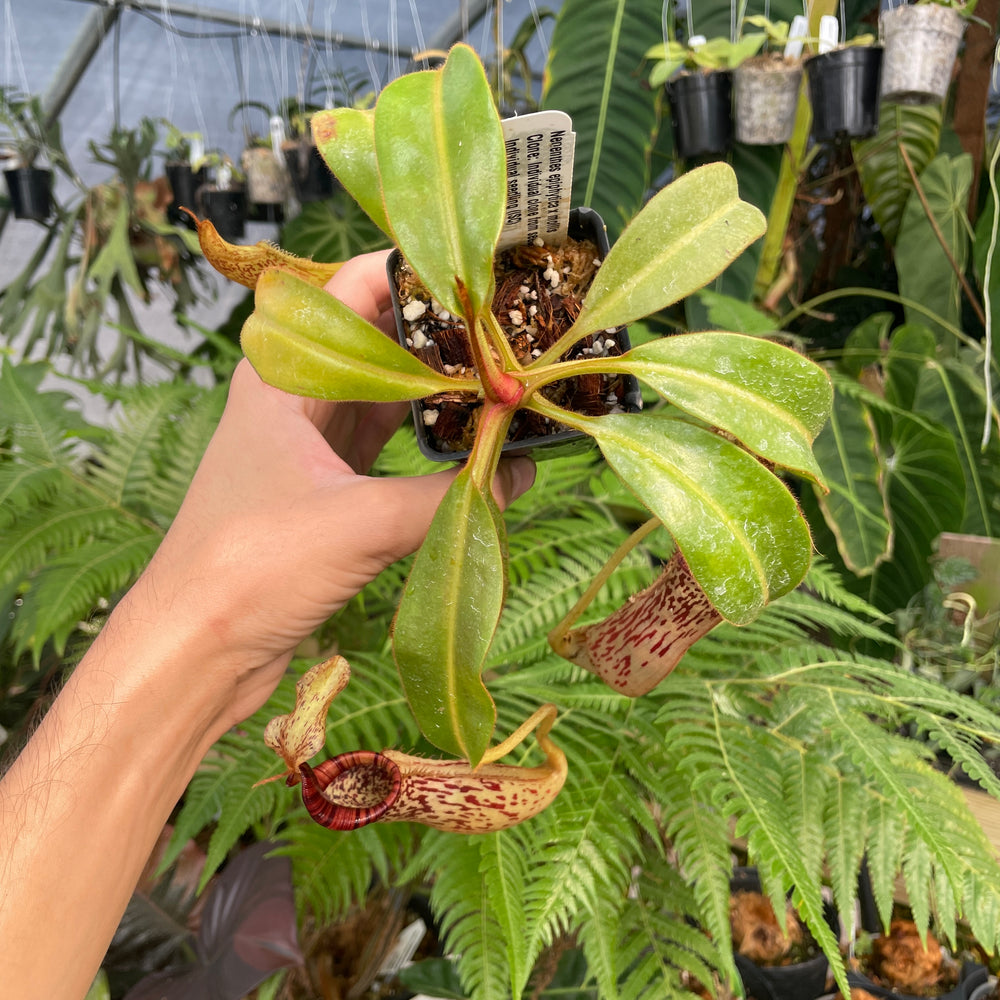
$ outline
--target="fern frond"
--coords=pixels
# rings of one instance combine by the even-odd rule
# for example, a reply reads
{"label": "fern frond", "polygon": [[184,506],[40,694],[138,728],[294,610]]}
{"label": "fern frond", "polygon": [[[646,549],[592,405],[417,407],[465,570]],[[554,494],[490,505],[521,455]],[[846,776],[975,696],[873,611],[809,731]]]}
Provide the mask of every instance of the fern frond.
{"label": "fern frond", "polygon": [[88,616],[95,603],[95,596],[112,597],[126,588],[148,563],[160,540],[160,535],[140,526],[134,529],[117,532],[112,536],[81,545],[73,556],[63,556],[52,560],[25,599],[12,631],[16,653],[30,648],[38,656],[43,643],[51,639],[58,654],[63,655],[70,634],[81,620]]}
{"label": "fern frond", "polygon": [[437,874],[432,887],[430,902],[449,948],[457,957],[457,966],[463,985],[473,1000],[510,1000],[510,978],[505,945],[500,927],[487,900],[485,878],[481,871],[482,858],[480,840],[475,837],[432,835],[426,837],[425,850],[447,857],[447,865],[435,864]]}

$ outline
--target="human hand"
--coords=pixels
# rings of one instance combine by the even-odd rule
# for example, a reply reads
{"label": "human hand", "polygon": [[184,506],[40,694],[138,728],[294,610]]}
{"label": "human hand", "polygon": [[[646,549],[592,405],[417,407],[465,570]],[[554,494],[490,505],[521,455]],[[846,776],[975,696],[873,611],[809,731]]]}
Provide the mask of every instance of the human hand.
{"label": "human hand", "polygon": [[[454,470],[414,478],[371,478],[363,475],[410,408],[405,404],[332,403],[292,396],[264,384],[245,360],[236,369],[225,412],[175,521],[144,576],[123,603],[135,615],[206,624],[210,641],[206,653],[226,700],[228,724],[242,720],[264,702],[278,682],[296,645],[389,565],[419,547],[439,503],[455,475]],[[371,322],[391,320],[383,253],[375,253],[348,262],[327,285],[327,289]],[[533,478],[533,464],[523,459],[502,465],[497,500],[503,505],[528,488]]]}

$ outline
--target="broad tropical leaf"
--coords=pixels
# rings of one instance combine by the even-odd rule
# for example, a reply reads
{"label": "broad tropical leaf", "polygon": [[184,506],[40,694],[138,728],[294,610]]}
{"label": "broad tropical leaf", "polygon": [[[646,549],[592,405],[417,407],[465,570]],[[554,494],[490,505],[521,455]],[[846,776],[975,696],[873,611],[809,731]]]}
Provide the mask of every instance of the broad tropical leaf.
{"label": "broad tropical leaf", "polygon": [[639,208],[651,180],[650,154],[658,125],[657,94],[643,86],[642,69],[645,51],[661,39],[661,0],[564,0],[553,34],[541,106],[562,110],[571,116],[577,136],[573,191],[574,203],[594,208],[605,219],[612,241]]}
{"label": "broad tropical leaf", "polygon": [[374,131],[374,111],[351,108],[338,108],[317,112],[310,121],[317,147],[338,180],[364,210],[371,220],[384,232],[390,232],[382,197],[382,191],[376,159]]}
{"label": "broad tropical leaf", "polygon": [[811,361],[789,349],[765,340],[720,331],[666,337],[634,348],[624,357],[634,374],[675,405],[714,426],[730,432],[747,448],[769,461],[819,480],[821,475],[810,445],[828,418],[833,394],[828,375]]}
{"label": "broad tropical leaf", "polygon": [[941,108],[937,105],[916,106],[882,102],[878,132],[873,138],[854,143],[854,155],[866,201],[888,243],[896,242],[905,207],[915,187],[900,150],[905,150],[918,177],[937,154],[941,130]]}
{"label": "broad tropical leaf", "polygon": [[467,390],[469,386],[435,372],[332,295],[280,270],[264,273],[257,284],[255,310],[242,329],[241,343],[245,354],[263,380],[287,392],[324,399],[388,401],[411,400],[447,389]]}
{"label": "broad tropical leaf", "polygon": [[575,326],[579,336],[605,329],[620,326],[652,314],[698,290],[727,267],[751,243],[764,233],[766,222],[760,210],[740,200],[736,176],[730,166],[715,162],[683,175],[656,194],[622,234],[600,268],[588,292]]}
{"label": "broad tropical leaf", "polygon": [[[506,201],[506,165],[502,129],[482,65],[471,48],[456,45],[442,70],[409,74],[394,81],[385,88],[375,109],[376,154],[388,221],[399,248],[432,294],[450,312],[470,319],[492,300],[494,250],[503,224]],[[455,283],[463,284],[470,302],[464,303]]]}
{"label": "broad tropical leaf", "polygon": [[720,615],[737,625],[751,621],[768,601],[798,585],[809,565],[811,542],[808,530],[787,488],[758,461],[738,446],[702,428],[659,414],[566,419],[595,437],[609,463],[673,535],[694,576]]}
{"label": "broad tropical leaf", "polygon": [[495,721],[495,707],[479,676],[502,611],[505,578],[502,522],[493,499],[482,494],[466,469],[456,478],[440,506],[406,584],[394,624],[394,651],[406,697],[423,734],[437,747],[455,756],[478,764],[490,740]]}
{"label": "broad tropical leaf", "polygon": [[[967,153],[956,157],[939,156],[920,174],[920,181],[937,228],[941,232],[948,250],[946,254],[919,198],[911,198],[904,209],[896,251],[900,295],[905,299],[912,299],[931,309],[945,320],[956,326],[961,326],[961,287],[959,277],[948,258],[949,254],[960,272],[965,273],[971,248],[971,234],[966,208],[972,175],[972,162]],[[933,324],[934,334],[950,347],[954,347],[951,334],[937,324]],[[907,308],[908,320],[915,322],[927,321]]]}
{"label": "broad tropical leaf", "polygon": [[814,452],[830,492],[826,497],[816,495],[826,523],[836,539],[838,551],[848,569],[860,576],[870,575],[891,553],[893,535],[884,493],[884,461],[872,424],[871,416],[861,401],[853,395],[837,392],[829,422],[816,439]]}

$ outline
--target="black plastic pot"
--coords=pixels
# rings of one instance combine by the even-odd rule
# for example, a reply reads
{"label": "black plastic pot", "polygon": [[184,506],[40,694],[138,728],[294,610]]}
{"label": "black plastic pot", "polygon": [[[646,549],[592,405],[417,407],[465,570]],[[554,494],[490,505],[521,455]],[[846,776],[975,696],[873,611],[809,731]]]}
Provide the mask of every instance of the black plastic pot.
{"label": "black plastic pot", "polygon": [[851,46],[815,56],[807,60],[805,65],[813,114],[812,136],[819,142],[836,142],[874,135],[878,130],[883,49],[876,46]]}
{"label": "black plastic pot", "polygon": [[194,228],[194,221],[179,209],[184,207],[197,213],[200,209],[197,203],[198,190],[206,181],[204,168],[194,171],[189,163],[165,163],[165,173],[172,192],[172,201],[168,207],[168,219],[175,224],[182,224]]}
{"label": "black plastic pot", "polygon": [[3,170],[15,219],[43,222],[50,216],[52,208],[52,191],[53,175],[51,170],[32,167],[21,167]]}
{"label": "black plastic pot", "polygon": [[[815,1000],[825,994],[829,962],[822,953],[802,963],[786,966],[766,967],[757,965],[742,955],[734,955],[735,964],[742,980],[746,997],[755,1000]],[[761,885],[756,868],[736,868],[730,883],[731,892],[762,892]],[[839,935],[839,920],[833,906],[827,903],[824,907],[824,914],[828,923],[835,934]]]}
{"label": "black plastic pot", "polygon": [[[536,457],[549,457],[592,446],[592,438],[576,430],[568,429],[551,434],[523,438],[505,442],[502,448],[503,455],[516,456],[532,454]],[[568,235],[575,239],[589,239],[596,243],[602,259],[607,256],[610,249],[606,230],[602,219],[598,213],[588,208],[577,208],[570,213]],[[436,461],[462,461],[471,453],[467,450],[444,451],[438,448],[432,440],[424,423],[422,402],[416,399],[412,404],[414,422],[418,446],[425,456]],[[388,257],[387,268],[399,342],[407,347],[407,333],[395,281],[396,270],[402,258],[397,249]],[[623,387],[619,404],[626,412],[638,412],[642,407],[641,391],[637,379],[632,376],[623,376]],[[625,353],[631,346],[626,327],[622,327],[615,332],[614,337],[620,352]]]}
{"label": "black plastic pot", "polygon": [[323,159],[316,146],[308,142],[287,145],[284,149],[286,163],[297,200],[302,204],[323,200],[331,196],[334,190],[334,177]]}
{"label": "black plastic pot", "polygon": [[206,217],[213,223],[220,235],[227,239],[239,239],[244,236],[247,213],[247,203],[245,191],[241,188],[222,190],[204,188],[199,192]]}
{"label": "black plastic pot", "polygon": [[[939,995],[935,1000],[971,1000],[972,996],[988,981],[988,970],[978,963],[968,962],[963,965],[958,986],[947,993]],[[879,986],[860,973],[848,971],[848,982],[852,988],[862,989],[880,1000],[921,1000],[916,997]]]}
{"label": "black plastic pot", "polygon": [[731,146],[733,139],[733,124],[732,101],[733,75],[730,70],[704,73],[695,72],[683,74],[667,82],[666,91],[670,105],[675,147],[680,157],[691,160],[702,160],[723,155]]}

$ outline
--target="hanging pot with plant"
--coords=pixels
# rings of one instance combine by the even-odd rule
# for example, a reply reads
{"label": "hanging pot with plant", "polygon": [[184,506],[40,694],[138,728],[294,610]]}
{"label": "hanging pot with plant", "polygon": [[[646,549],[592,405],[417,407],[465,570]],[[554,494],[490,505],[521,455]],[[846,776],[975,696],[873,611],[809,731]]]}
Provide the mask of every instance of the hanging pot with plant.
{"label": "hanging pot with plant", "polygon": [[[817,142],[834,143],[873,135],[878,131],[883,48],[872,44],[872,36],[860,36],[844,46],[834,48],[838,31],[835,17],[821,19],[819,53],[806,60],[805,66],[813,115],[812,133]],[[831,21],[832,32],[824,30]]]}
{"label": "hanging pot with plant", "polygon": [[30,221],[45,222],[52,212],[53,169],[36,165],[37,158],[44,156],[52,166],[62,166],[68,170],[68,163],[63,152],[58,121],[47,122],[39,97],[19,94],[10,88],[0,87],[0,126],[7,134],[0,136],[0,159],[5,165],[3,170],[13,213],[16,219]]}
{"label": "hanging pot with plant", "polygon": [[164,171],[172,193],[172,200],[168,208],[168,219],[176,225],[193,226],[192,219],[180,209],[185,208],[195,211],[202,210],[197,200],[199,190],[207,181],[206,175],[204,145],[200,133],[182,131],[164,118],[160,122],[166,127]]}
{"label": "hanging pot with plant", "polygon": [[266,136],[255,133],[244,123],[245,145],[240,158],[240,165],[246,179],[247,216],[251,221],[274,222],[280,223],[284,218],[284,206],[291,193],[291,183],[282,146],[285,139],[284,119],[262,103],[253,101],[241,101],[230,111],[229,124],[231,128],[237,114],[251,108],[261,110],[267,115],[268,131]]}
{"label": "hanging pot with plant", "polygon": [[227,239],[239,239],[243,237],[248,214],[247,195],[243,176],[228,157],[215,153],[209,153],[206,159],[213,181],[198,189],[196,200],[201,204],[205,214],[220,235]]}
{"label": "hanging pot with plant", "polygon": [[732,101],[734,68],[758,52],[766,39],[764,32],[741,37],[736,43],[720,36],[707,41],[703,36],[691,36],[686,46],[674,40],[652,47],[645,57],[656,61],[649,76],[652,87],[665,86],[669,103],[676,151],[683,159],[704,160],[720,157],[730,148],[733,138],[733,118]]}
{"label": "hanging pot with plant", "polygon": [[746,18],[748,23],[763,27],[770,43],[781,48],[754,56],[740,63],[734,73],[734,111],[735,137],[738,142],[751,145],[764,145],[785,143],[791,139],[794,131],[803,71],[801,57],[802,37],[807,29],[804,17],[798,16],[790,29],[786,22],[773,23],[763,16]]}
{"label": "hanging pot with plant", "polygon": [[902,4],[882,11],[879,22],[884,51],[881,91],[882,100],[906,104],[928,104],[944,101],[952,78],[952,72],[966,24],[963,13],[968,14],[975,5],[974,1],[959,8],[949,3],[925,2],[914,5]]}

